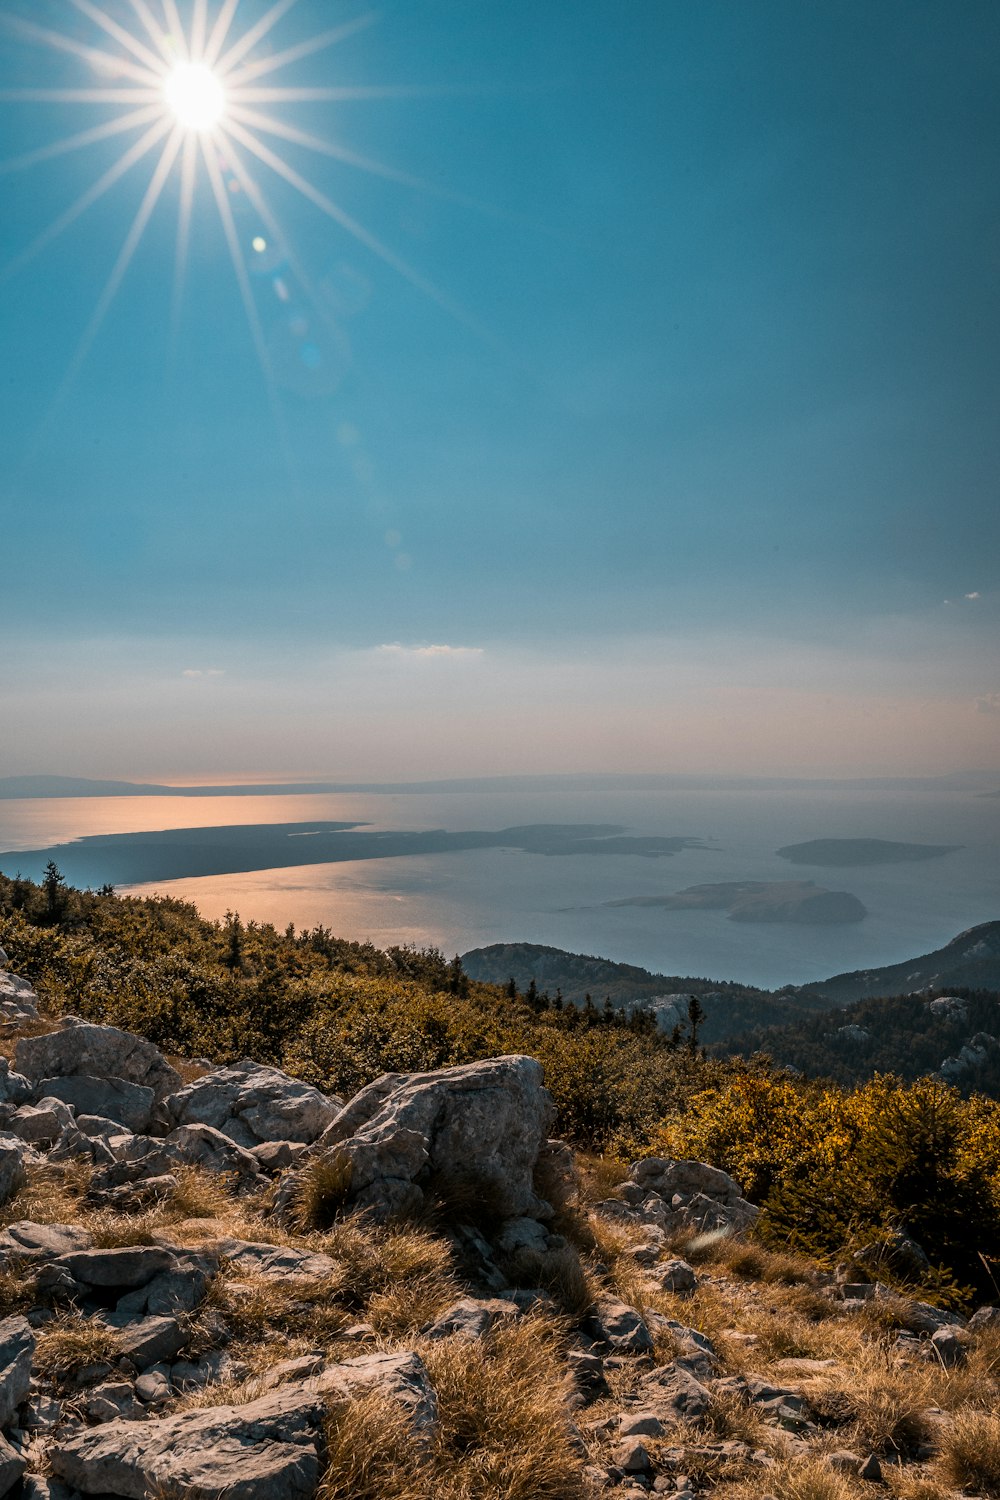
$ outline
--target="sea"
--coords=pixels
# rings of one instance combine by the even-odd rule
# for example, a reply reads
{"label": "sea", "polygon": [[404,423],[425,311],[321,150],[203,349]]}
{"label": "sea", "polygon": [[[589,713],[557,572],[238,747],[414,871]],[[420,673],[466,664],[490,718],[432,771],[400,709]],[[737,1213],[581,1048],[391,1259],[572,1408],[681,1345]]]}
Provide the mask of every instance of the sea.
{"label": "sea", "polygon": [[[1000,798],[969,787],[930,782],[917,790],[843,784],[662,790],[567,787],[335,792],[301,795],[42,798],[0,801],[0,850],[29,850],[94,834],[117,834],[165,829],[328,820],[361,823],[374,830],[491,830],[530,824],[609,824],[633,834],[698,839],[702,844],[659,859],[632,854],[545,855],[498,847],[170,880],[126,890],[175,896],[193,903],[210,919],[235,911],[244,919],[300,929],[322,926],[353,940],[438,947],[448,955],[501,941],[538,943],[640,965],[659,973],[742,982],[768,988],[814,981],[849,970],[893,963],[933,950],[976,923],[1000,919]],[[863,921],[832,926],[737,922],[723,910],[670,910],[608,903],[671,894],[692,885],[742,880],[807,880],[858,896],[869,912]],[[829,837],[962,846],[951,853],[917,862],[834,868],[792,864],[775,853],[782,846]]]}

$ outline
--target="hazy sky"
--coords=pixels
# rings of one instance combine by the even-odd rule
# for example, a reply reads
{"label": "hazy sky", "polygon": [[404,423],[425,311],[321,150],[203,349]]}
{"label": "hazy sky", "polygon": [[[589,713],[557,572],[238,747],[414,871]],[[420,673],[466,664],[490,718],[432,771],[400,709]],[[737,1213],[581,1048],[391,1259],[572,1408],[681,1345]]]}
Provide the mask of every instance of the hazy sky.
{"label": "hazy sky", "polygon": [[[422,777],[524,770],[931,771],[1000,766],[1000,286],[1000,10],[994,1],[627,0],[385,0],[370,26],[360,4],[299,0],[239,63],[250,68],[344,22],[343,40],[256,79],[256,87],[342,88],[361,97],[253,101],[283,134],[245,131],[290,166],[297,189],[241,140],[202,138],[231,209],[236,274],[204,161],[198,162],[186,278],[175,291],[182,148],[114,298],[103,295],[164,145],[159,143],[28,260],[25,252],[150,128],[150,120],[41,160],[50,143],[113,123],[142,103],[23,99],[18,91],[138,87],[92,49],[144,66],[141,55],[64,0],[4,0],[0,36],[6,168],[0,182],[0,340],[4,362],[0,436],[0,773]],[[151,50],[130,0],[102,0],[103,15]],[[269,13],[264,0],[241,0],[228,45]],[[92,52],[56,49],[31,28],[48,27]],[[329,143],[340,159],[286,138],[291,131]]]}

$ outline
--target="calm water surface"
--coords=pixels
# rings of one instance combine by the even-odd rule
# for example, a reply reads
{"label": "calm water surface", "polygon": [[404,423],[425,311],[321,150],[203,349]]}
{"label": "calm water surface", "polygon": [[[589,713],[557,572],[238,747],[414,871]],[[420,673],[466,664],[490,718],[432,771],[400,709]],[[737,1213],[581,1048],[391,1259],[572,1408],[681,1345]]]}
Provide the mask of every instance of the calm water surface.
{"label": "calm water surface", "polygon": [[[362,861],[164,882],[154,888],[193,902],[210,918],[237,909],[243,918],[306,927],[323,924],[346,938],[439,945],[449,953],[500,940],[537,942],[637,963],[667,973],[737,979],[770,987],[822,978],[843,970],[895,962],[939,946],[970,925],[1000,918],[1000,802],[963,791],[848,790],[415,793],[248,797],[48,799],[0,802],[0,849],[32,849],[82,836],[228,824],[358,821],[377,829],[487,830],[528,823],[617,823],[630,833],[696,837],[712,845],[666,858],[580,855],[548,857],[498,849]],[[859,896],[870,912],[864,922],[830,928],[731,922],[722,911],[684,912],[602,905],[622,898],[672,893],[692,884],[742,879],[806,879]],[[884,839],[965,846],[953,854],[918,863],[847,869],[794,866],[774,855],[782,845],[823,837]]]}

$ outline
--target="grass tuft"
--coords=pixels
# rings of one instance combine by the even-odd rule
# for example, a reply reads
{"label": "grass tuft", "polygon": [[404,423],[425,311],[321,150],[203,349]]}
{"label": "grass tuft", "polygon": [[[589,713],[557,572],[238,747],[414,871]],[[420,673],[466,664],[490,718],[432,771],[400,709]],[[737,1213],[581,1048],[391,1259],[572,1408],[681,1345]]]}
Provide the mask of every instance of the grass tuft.
{"label": "grass tuft", "polygon": [[311,1157],[296,1175],[295,1195],[290,1209],[290,1220],[293,1226],[303,1231],[330,1229],[345,1210],[350,1192],[353,1170],[351,1160],[341,1152],[333,1151]]}
{"label": "grass tuft", "polygon": [[942,1439],[939,1466],[943,1477],[955,1487],[981,1495],[1000,1496],[1000,1416],[994,1410],[966,1410],[957,1412]]}

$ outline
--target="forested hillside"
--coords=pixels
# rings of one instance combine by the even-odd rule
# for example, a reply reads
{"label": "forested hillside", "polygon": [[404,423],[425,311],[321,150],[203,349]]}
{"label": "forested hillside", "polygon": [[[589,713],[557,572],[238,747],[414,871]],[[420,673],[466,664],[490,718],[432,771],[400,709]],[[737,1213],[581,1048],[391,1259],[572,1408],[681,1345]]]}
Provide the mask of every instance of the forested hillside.
{"label": "forested hillside", "polygon": [[795,1068],[812,1077],[825,1077],[850,1086],[877,1073],[894,1073],[907,1080],[937,1073],[967,1094],[976,1091],[1000,1097],[1000,995],[997,991],[958,989],[948,994],[912,994],[860,1001],[853,1005],[777,1027],[759,1027],[713,1048],[718,1055],[768,1053],[781,1065]]}

